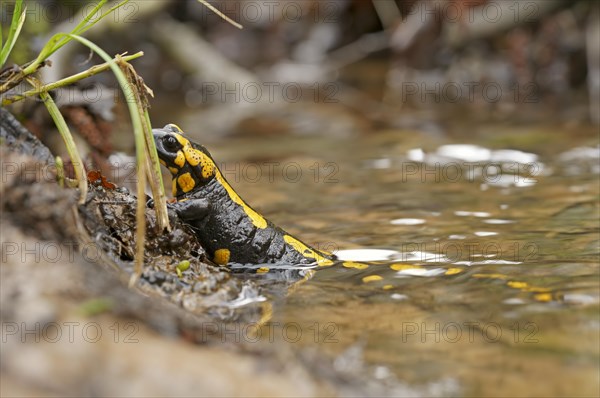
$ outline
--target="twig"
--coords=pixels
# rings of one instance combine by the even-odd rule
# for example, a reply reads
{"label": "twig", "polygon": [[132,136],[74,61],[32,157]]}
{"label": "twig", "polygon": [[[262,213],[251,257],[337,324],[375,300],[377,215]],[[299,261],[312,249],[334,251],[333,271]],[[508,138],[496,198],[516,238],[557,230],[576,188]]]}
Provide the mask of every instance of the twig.
{"label": "twig", "polygon": [[[38,95],[42,92],[46,92],[68,85],[110,69],[110,63],[106,62],[101,64],[93,66],[86,70],[55,82],[43,85],[32,90],[29,90],[21,94],[12,96],[2,99],[2,106],[6,106],[18,101],[22,100],[28,97]],[[127,61],[139,58],[145,54],[141,51],[135,54],[127,56],[121,56],[121,59]]]}
{"label": "twig", "polygon": [[234,21],[230,18],[217,9],[205,0],[197,0],[227,22],[236,27],[239,29],[243,29],[242,25]]}

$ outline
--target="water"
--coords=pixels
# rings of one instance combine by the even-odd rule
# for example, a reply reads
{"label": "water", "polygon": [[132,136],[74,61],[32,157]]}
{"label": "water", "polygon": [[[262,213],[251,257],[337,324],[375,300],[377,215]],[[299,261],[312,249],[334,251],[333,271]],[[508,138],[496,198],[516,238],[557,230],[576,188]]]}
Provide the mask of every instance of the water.
{"label": "water", "polygon": [[343,138],[316,137],[238,137],[208,145],[229,181],[247,201],[280,226],[318,248],[335,251],[346,259],[372,262],[357,268],[338,265],[317,270],[312,278],[295,285],[288,294],[272,295],[273,314],[262,336],[297,344],[303,350],[315,349],[328,355],[338,371],[359,369],[367,379],[383,383],[393,379],[420,395],[597,395],[599,383],[599,274],[599,182],[600,164],[597,132],[592,129],[525,128],[497,125],[452,130],[447,136],[416,131],[390,131]]}

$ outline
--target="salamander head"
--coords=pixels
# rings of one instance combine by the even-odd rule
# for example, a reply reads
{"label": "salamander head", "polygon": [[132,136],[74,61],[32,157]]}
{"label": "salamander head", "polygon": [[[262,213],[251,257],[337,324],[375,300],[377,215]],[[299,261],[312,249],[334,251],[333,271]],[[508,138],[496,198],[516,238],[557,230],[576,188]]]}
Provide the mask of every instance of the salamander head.
{"label": "salamander head", "polygon": [[167,167],[171,173],[173,178],[173,195],[177,197],[184,195],[206,184],[213,179],[218,171],[216,166],[210,154],[203,146],[193,143],[183,136],[183,132],[180,128],[173,124],[168,124],[164,128],[158,129],[153,129],[153,135],[157,150],[160,163]]}

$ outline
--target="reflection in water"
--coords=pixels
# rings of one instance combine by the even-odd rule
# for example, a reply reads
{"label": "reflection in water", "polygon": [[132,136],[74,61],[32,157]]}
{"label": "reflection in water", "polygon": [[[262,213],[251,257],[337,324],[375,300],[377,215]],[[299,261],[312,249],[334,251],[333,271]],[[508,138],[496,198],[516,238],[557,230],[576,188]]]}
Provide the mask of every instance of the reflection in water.
{"label": "reflection in water", "polygon": [[[334,249],[341,261],[334,266],[310,270],[290,294],[270,290],[274,313],[267,326],[297,324],[305,333],[294,342],[309,350],[313,345],[347,367],[360,367],[370,380],[400,379],[418,395],[431,390],[420,387],[440,385],[435,395],[471,394],[502,395],[527,393],[532,395],[595,394],[598,386],[599,280],[599,148],[585,145],[593,138],[578,137],[544,148],[544,155],[514,149],[513,145],[487,145],[481,137],[479,144],[452,144],[429,136],[394,132],[339,142],[315,137],[272,139],[249,147],[242,138],[214,150],[220,159],[253,159],[258,150],[276,153],[281,164],[288,162],[312,177],[317,166],[334,163],[337,169],[335,184],[311,177],[290,181],[267,174],[260,182],[241,179],[234,184],[247,200],[277,223],[316,247]],[[498,133],[493,142],[509,142]],[[357,361],[345,361],[350,352]]]}

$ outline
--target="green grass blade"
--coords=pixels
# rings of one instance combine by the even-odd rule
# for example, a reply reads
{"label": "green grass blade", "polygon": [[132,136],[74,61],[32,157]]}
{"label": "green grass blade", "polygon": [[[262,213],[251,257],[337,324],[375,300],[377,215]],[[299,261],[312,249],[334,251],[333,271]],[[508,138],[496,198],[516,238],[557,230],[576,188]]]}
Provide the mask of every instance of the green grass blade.
{"label": "green grass blade", "polygon": [[90,22],[99,9],[108,1],[106,0],[101,0],[83,19],[70,33],[57,33],[48,41],[38,55],[35,61],[24,70],[25,75],[31,74],[37,69],[38,65],[72,40],[74,35],[78,35],[82,34],[115,10],[129,2],[131,0],[123,0],[103,13],[92,22]]}
{"label": "green grass blade", "polygon": [[[150,163],[148,167],[150,181],[153,181],[151,187],[155,204],[155,209],[159,227],[162,229],[170,229],[169,221],[166,206],[166,198],[158,156],[154,139],[151,133],[145,135],[147,152]],[[147,110],[144,110],[143,120],[151,131],[151,124],[149,114]]]}
{"label": "green grass blade", "polygon": [[[96,5],[71,31],[70,34],[75,34],[79,33],[84,26],[93,18],[96,13],[108,0],[100,0]],[[53,47],[50,50],[48,56],[50,55],[68,43],[72,39],[66,36],[62,36],[60,41]],[[92,24],[92,25],[98,22],[101,18],[100,18]]]}
{"label": "green grass blade", "polygon": [[57,44],[66,34],[64,33],[59,33],[52,36],[44,46],[34,61],[26,67],[23,71],[25,76],[29,75],[37,70],[40,64],[45,60],[52,54],[52,50]]}
{"label": "green grass blade", "polygon": [[14,11],[9,32],[6,43],[3,44],[0,53],[0,68],[4,65],[18,38],[26,17],[26,13],[27,7],[22,10],[22,0],[17,0]]}
{"label": "green grass blade", "polygon": [[89,24],[85,25],[82,26],[79,30],[75,29],[70,33],[80,35],[84,33],[84,32],[88,30],[105,17],[110,14],[115,10],[121,7],[129,2],[131,0],[124,0],[112,7],[105,12],[100,15],[97,20]]}
{"label": "green grass blade", "polygon": [[[69,34],[74,35],[81,35],[85,32],[91,28],[115,10],[121,7],[131,0],[124,0],[118,3],[103,13],[98,17],[94,21],[90,22],[95,15],[98,10],[105,4],[107,0],[101,0],[86,16]],[[64,40],[64,43],[60,42],[54,50],[50,53],[53,53],[73,39],[67,35]]]}
{"label": "green grass blade", "polygon": [[[90,22],[95,15],[102,7],[108,0],[101,0],[84,18],[75,28],[71,30],[70,34],[75,35],[81,35],[99,22],[105,17],[110,14],[115,10],[121,7],[131,0],[124,0],[118,3],[110,8],[99,16],[94,21]],[[64,42],[59,43],[55,49],[51,52],[53,53],[73,39],[67,36],[64,40]]]}
{"label": "green grass blade", "polygon": [[[96,5],[80,22],[74,29],[72,29],[71,33],[74,34],[78,32],[93,18],[96,13],[107,1],[108,0],[100,0]],[[100,18],[95,22],[97,22],[102,18]]]}
{"label": "green grass blade", "polygon": [[[145,110],[139,101],[133,101],[136,97],[136,93],[116,61],[98,46],[89,40],[77,35],[69,35],[75,40],[86,46],[96,53],[108,63],[124,93],[132,121],[134,136],[136,147],[136,160],[138,174],[137,187],[137,202],[136,221],[137,225],[136,236],[136,245],[135,270],[129,283],[134,284],[142,271],[144,256],[144,246],[146,225],[145,214],[145,200],[146,174],[148,170],[146,166],[146,161],[148,161],[146,141],[152,134],[149,120],[142,120],[142,115],[145,115]],[[160,190],[164,192],[164,188],[162,184],[162,178],[159,177],[159,181],[151,181],[152,186],[160,181]],[[166,204],[163,202],[155,202],[155,206],[165,206],[164,211],[166,215]],[[156,152],[155,150],[152,158],[156,158],[156,164],[158,164]]]}
{"label": "green grass blade", "polygon": [[[60,134],[64,141],[72,163],[74,168],[76,177],[80,191],[79,203],[82,204],[85,202],[87,195],[87,178],[84,166],[72,136],[66,122],[52,98],[47,92],[41,92],[40,97],[52,118]],[[29,77],[28,80],[33,86],[39,86],[40,84],[37,79]]]}

